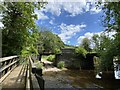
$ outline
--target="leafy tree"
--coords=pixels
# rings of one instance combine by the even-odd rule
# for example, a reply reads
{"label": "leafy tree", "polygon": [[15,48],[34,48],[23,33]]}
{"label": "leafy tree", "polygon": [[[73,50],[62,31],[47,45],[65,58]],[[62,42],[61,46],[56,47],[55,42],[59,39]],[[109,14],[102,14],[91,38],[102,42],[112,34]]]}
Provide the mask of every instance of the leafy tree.
{"label": "leafy tree", "polygon": [[82,42],[81,46],[85,49],[90,52],[91,51],[90,46],[90,40],[88,38],[84,38],[82,41]]}
{"label": "leafy tree", "polygon": [[109,32],[113,31],[117,32],[116,33],[114,37],[115,38],[114,43],[116,47],[115,50],[114,54],[115,52],[117,57],[117,55],[120,56],[120,2],[107,2],[109,3],[104,3],[103,9],[102,7],[104,13],[103,18],[103,25],[107,28],[105,30]]}
{"label": "leafy tree", "polygon": [[98,53],[101,61],[101,69],[103,70],[107,70],[112,69],[113,62],[114,52],[113,54],[115,46],[114,45],[114,40],[107,36],[103,33],[103,35],[102,33],[99,37],[99,35],[95,35],[93,36],[93,40],[92,40],[95,45],[93,49],[94,51]]}
{"label": "leafy tree", "polygon": [[87,52],[83,47],[79,46],[80,47],[75,48],[75,52],[79,55],[80,54],[84,57],[86,57]]}
{"label": "leafy tree", "polygon": [[35,32],[32,32],[29,36],[28,40],[26,42],[26,46],[24,46],[21,52],[22,56],[24,57],[28,57],[30,55],[34,54],[38,54],[38,49],[37,45],[39,37],[39,32],[36,30],[33,31]]}
{"label": "leafy tree", "polygon": [[[5,8],[2,12],[2,18],[3,16],[2,23],[4,24],[4,28],[2,30],[2,52],[3,56],[7,56],[11,55],[20,54],[21,50],[25,48],[26,46],[30,46],[28,42],[31,42],[32,38],[30,37],[35,35],[31,33],[35,32],[34,31],[36,27],[35,22],[33,22],[37,19],[37,15],[34,13],[34,9],[37,8],[39,9],[44,6],[44,3],[26,2],[4,2],[4,5],[6,9]],[[34,45],[33,46],[34,48]]]}
{"label": "leafy tree", "polygon": [[120,9],[120,2],[107,2],[109,3],[104,3],[103,9],[102,7],[104,13],[105,13],[103,16],[103,25],[105,26],[107,31],[110,31],[115,30],[116,32],[120,32],[120,25],[119,27],[120,23],[120,11],[119,13]]}
{"label": "leafy tree", "polygon": [[[108,2],[103,4],[103,8],[102,9],[104,13],[102,17],[103,17],[103,24],[105,28],[105,31],[110,32],[114,31],[117,33],[114,35],[114,39],[110,40],[109,40],[105,38],[104,42],[105,41],[103,45],[103,42],[101,46],[100,44],[100,47],[105,46],[105,50],[104,50],[100,52],[101,54],[102,66],[105,68],[111,67],[112,63],[112,60],[114,56],[120,56],[120,2]],[[99,6],[102,4],[99,2],[98,6]]]}
{"label": "leafy tree", "polygon": [[58,53],[60,52],[60,49],[64,47],[64,44],[58,35],[53,34],[50,30],[44,27],[45,28],[41,28],[40,31],[39,36],[40,34],[39,40],[39,44],[40,44],[42,49],[41,50],[45,52],[49,52]]}

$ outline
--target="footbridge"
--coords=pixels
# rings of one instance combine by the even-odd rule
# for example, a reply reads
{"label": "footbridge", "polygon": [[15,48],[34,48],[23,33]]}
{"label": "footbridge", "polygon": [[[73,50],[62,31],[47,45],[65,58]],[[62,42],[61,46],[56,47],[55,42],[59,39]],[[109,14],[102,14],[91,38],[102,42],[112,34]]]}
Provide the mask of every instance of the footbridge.
{"label": "footbridge", "polygon": [[[29,89],[30,90],[35,90],[37,88],[39,90],[44,90],[44,80],[42,76],[42,69],[36,67],[34,63],[34,61],[32,57],[29,57],[29,58],[25,60],[20,60],[24,58],[20,58],[20,56],[8,56],[10,57],[6,57],[0,58],[0,89],[4,90],[6,89],[10,89],[14,90],[12,89],[17,90],[15,89],[25,90]],[[22,63],[20,62],[23,61]]]}

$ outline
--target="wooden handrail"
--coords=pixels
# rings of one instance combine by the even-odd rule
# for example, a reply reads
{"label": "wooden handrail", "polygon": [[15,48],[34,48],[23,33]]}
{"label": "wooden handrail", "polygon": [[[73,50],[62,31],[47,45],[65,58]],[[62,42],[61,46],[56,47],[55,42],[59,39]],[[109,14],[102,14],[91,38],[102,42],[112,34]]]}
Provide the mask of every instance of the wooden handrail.
{"label": "wooden handrail", "polygon": [[6,66],[1,68],[0,71],[1,73],[3,71],[14,64],[20,60],[16,60],[18,61],[15,61]]}
{"label": "wooden handrail", "polygon": [[19,57],[17,56],[8,56],[10,57],[6,57],[0,58],[0,65],[1,63],[0,74],[1,74],[0,77],[0,83],[6,78],[13,69],[17,66],[19,61]]}
{"label": "wooden handrail", "polygon": [[36,67],[33,62],[30,56],[29,59],[29,63],[31,66],[31,68],[36,68]]}
{"label": "wooden handrail", "polygon": [[19,56],[12,56],[8,57],[0,58],[0,63],[11,59],[17,58]]}
{"label": "wooden handrail", "polygon": [[[43,90],[43,87],[40,86],[44,86],[44,81],[43,79],[42,76],[40,76],[36,72],[37,67],[35,66],[35,64],[34,64],[33,60],[31,59],[31,57],[29,57],[28,61],[29,63],[28,63],[28,67],[26,72],[26,90],[29,88],[30,90],[33,90],[37,88],[38,89],[41,90],[42,87],[42,90]],[[42,84],[40,84],[40,80],[42,80],[43,82]],[[38,80],[40,78],[40,80]],[[38,76],[39,76],[39,77]]]}

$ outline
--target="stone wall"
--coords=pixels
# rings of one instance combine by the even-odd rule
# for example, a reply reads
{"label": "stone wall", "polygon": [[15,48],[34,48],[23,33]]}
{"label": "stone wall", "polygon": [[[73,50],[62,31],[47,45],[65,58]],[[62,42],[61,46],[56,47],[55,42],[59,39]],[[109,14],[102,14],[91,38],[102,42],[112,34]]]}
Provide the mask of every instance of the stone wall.
{"label": "stone wall", "polygon": [[86,56],[86,58],[82,57],[82,55],[80,55],[76,57],[76,54],[74,49],[68,48],[64,48],[66,49],[62,49],[62,53],[58,54],[56,54],[55,61],[54,60],[54,65],[57,66],[57,63],[61,62],[59,61],[64,61],[65,63],[65,67],[72,68],[77,68],[80,69],[78,68],[84,69],[88,69],[86,70],[92,69],[93,70],[94,69],[94,65],[93,58],[95,55],[93,54],[89,54],[89,52]]}
{"label": "stone wall", "polygon": [[58,54],[56,54],[55,61],[54,60],[54,65],[57,66],[57,63],[61,62],[59,61],[64,61],[65,63],[65,67],[71,67],[71,66],[75,60],[74,56],[75,58],[75,49],[69,48],[64,48],[66,49],[61,49],[62,53]]}

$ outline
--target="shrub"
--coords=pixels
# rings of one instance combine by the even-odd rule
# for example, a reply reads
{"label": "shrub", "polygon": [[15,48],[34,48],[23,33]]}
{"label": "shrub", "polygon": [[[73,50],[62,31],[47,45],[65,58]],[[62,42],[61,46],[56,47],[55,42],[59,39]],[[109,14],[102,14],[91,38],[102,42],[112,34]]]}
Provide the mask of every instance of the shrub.
{"label": "shrub", "polygon": [[36,67],[42,69],[43,67],[43,63],[42,63],[38,61],[39,62],[34,63]]}
{"label": "shrub", "polygon": [[57,65],[57,67],[62,69],[63,67],[64,69],[65,65],[64,61],[60,61]]}
{"label": "shrub", "polygon": [[55,59],[55,55],[49,55],[47,58],[48,61],[53,61]]}

